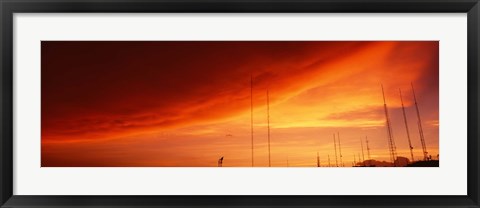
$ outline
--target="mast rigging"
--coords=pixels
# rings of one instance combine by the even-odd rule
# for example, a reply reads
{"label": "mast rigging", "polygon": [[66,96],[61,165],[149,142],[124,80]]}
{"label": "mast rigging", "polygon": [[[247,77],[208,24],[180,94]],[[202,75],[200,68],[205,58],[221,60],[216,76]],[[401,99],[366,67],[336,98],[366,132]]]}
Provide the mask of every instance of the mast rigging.
{"label": "mast rigging", "polygon": [[421,143],[422,147],[423,154],[424,156],[424,160],[428,160],[428,153],[426,147],[423,131],[422,124],[419,111],[418,105],[416,97],[415,92],[413,85],[413,83],[411,83],[412,90],[414,98],[417,115],[417,119],[418,119],[417,123],[420,136]]}
{"label": "mast rigging", "polygon": [[383,84],[381,85],[383,98],[384,104],[384,109],[386,120],[388,136],[389,149],[390,155],[391,160],[395,167],[396,165],[396,149],[392,131],[390,120],[389,116],[386,102],[385,97],[384,91]]}
{"label": "mast rigging", "polygon": [[411,157],[411,162],[413,162],[414,161],[413,148],[411,141],[408,125],[406,114],[405,108],[404,105],[401,90],[400,88],[399,91],[401,102],[403,114],[404,120],[407,136],[409,146]]}

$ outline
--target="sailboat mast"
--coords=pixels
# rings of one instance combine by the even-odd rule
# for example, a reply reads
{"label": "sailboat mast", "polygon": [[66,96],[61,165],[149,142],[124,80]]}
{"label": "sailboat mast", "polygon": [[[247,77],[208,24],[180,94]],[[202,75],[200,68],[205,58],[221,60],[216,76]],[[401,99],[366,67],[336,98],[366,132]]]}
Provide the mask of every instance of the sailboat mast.
{"label": "sailboat mast", "polygon": [[413,84],[412,82],[411,84],[412,90],[414,98],[416,109],[418,121],[417,121],[420,137],[422,147],[424,158],[424,160],[428,160],[428,153],[426,147],[423,131],[422,124],[419,111],[418,105],[414,89]]}
{"label": "sailboat mast", "polygon": [[343,158],[341,151],[341,146],[339,132],[337,132],[338,144],[339,148],[340,160],[340,166],[344,166],[343,163],[342,156]]}
{"label": "sailboat mast", "polygon": [[335,153],[335,157],[336,167],[338,167],[337,151],[336,145],[336,141],[335,134],[333,134],[334,140],[334,145]]}
{"label": "sailboat mast", "polygon": [[401,102],[403,114],[405,126],[407,135],[408,141],[411,157],[411,162],[413,162],[414,161],[413,148],[411,141],[408,125],[406,114],[405,108],[404,106],[403,99],[401,91],[401,89],[399,89],[399,91]]}
{"label": "sailboat mast", "polygon": [[251,80],[250,84],[251,92],[251,166],[254,167],[254,150],[253,133],[253,77],[251,74]]}
{"label": "sailboat mast", "polygon": [[396,167],[396,149],[393,137],[392,130],[388,113],[388,111],[385,98],[383,85],[381,85],[383,98],[384,104],[384,108],[386,120],[388,136],[389,147],[390,151],[390,157],[392,162]]}
{"label": "sailboat mast", "polygon": [[320,161],[319,154],[317,151],[317,167],[320,167]]}
{"label": "sailboat mast", "polygon": [[271,167],[271,157],[270,140],[270,122],[269,105],[269,91],[267,88],[267,115],[268,131],[268,155],[269,163],[269,167]]}

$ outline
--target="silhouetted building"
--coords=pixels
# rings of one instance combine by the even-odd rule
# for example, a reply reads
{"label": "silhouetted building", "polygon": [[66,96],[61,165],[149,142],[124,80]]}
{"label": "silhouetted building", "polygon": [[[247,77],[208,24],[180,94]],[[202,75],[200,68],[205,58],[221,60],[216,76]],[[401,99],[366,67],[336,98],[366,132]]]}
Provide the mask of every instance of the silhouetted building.
{"label": "silhouetted building", "polygon": [[396,157],[398,158],[394,161],[396,161],[396,165],[400,167],[402,167],[407,166],[410,162],[408,158],[404,157]]}

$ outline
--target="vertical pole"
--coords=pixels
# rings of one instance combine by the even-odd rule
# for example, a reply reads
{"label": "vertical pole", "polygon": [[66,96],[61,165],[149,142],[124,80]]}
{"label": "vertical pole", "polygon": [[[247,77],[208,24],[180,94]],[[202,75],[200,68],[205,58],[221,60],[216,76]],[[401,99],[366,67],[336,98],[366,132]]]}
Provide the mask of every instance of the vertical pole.
{"label": "vertical pole", "polygon": [[344,166],[342,158],[343,157],[341,151],[341,144],[340,139],[339,132],[337,132],[338,144],[339,148],[340,160],[340,166]]}
{"label": "vertical pole", "polygon": [[269,167],[271,167],[271,157],[270,140],[270,122],[269,105],[269,92],[267,88],[267,115],[268,131],[268,155],[269,163]]}
{"label": "vertical pole", "polygon": [[253,77],[251,74],[251,83],[250,81],[251,87],[251,166],[254,167],[254,150],[253,133]]}
{"label": "vertical pole", "polygon": [[336,141],[335,134],[333,134],[334,140],[334,145],[335,153],[335,157],[336,167],[338,167],[337,151],[336,145]]}
{"label": "vertical pole", "polygon": [[403,99],[401,91],[401,89],[399,89],[399,93],[400,95],[402,108],[404,120],[407,136],[409,147],[411,155],[411,162],[413,162],[414,161],[413,148],[411,141],[408,125],[406,114],[405,108],[404,106]]}
{"label": "vertical pole", "polygon": [[319,154],[317,151],[317,167],[320,167],[320,161]]}
{"label": "vertical pole", "polygon": [[411,85],[414,98],[416,109],[418,122],[417,120],[417,123],[419,131],[422,148],[424,157],[424,160],[428,160],[428,153],[426,147],[423,131],[422,124],[419,111],[418,105],[414,89],[413,84],[412,82]]}
{"label": "vertical pole", "polygon": [[394,141],[393,136],[392,130],[388,113],[384,92],[383,85],[381,85],[383,98],[384,104],[384,108],[386,120],[388,136],[389,140],[388,139],[389,143],[390,157],[392,162],[396,167],[396,149]]}

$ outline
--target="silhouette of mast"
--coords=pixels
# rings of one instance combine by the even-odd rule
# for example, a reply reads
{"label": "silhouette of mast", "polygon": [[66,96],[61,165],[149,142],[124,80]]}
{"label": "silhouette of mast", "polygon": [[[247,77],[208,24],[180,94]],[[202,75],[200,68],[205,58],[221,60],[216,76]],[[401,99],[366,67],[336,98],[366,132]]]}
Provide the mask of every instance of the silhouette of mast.
{"label": "silhouette of mast", "polygon": [[407,135],[408,141],[411,157],[411,162],[413,162],[414,161],[413,148],[411,141],[408,125],[406,114],[405,108],[404,106],[403,99],[401,91],[401,89],[399,89],[399,91],[401,102],[403,114],[405,126]]}
{"label": "silhouette of mast", "polygon": [[418,121],[417,122],[418,127],[419,131],[422,148],[424,157],[424,160],[428,160],[428,153],[426,147],[423,131],[422,124],[419,111],[418,105],[414,89],[413,84],[412,82],[411,85],[414,98],[416,109]]}
{"label": "silhouette of mast", "polygon": [[253,133],[253,77],[251,74],[251,83],[250,81],[251,87],[250,85],[251,89],[251,166],[254,167],[254,150]]}
{"label": "silhouette of mast", "polygon": [[339,148],[340,160],[340,166],[344,166],[342,158],[343,157],[341,151],[341,146],[340,141],[339,132],[337,132],[338,144]]}
{"label": "silhouette of mast", "polygon": [[271,167],[271,159],[270,142],[270,122],[269,105],[269,92],[267,88],[267,115],[268,137],[268,155],[269,163],[269,167]]}
{"label": "silhouette of mast", "polygon": [[389,117],[388,112],[387,106],[384,93],[383,85],[381,85],[383,98],[384,104],[384,108],[386,120],[388,136],[389,147],[390,153],[390,157],[392,162],[396,167],[396,149],[392,133],[392,130]]}
{"label": "silhouette of mast", "polygon": [[317,167],[320,167],[320,161],[319,154],[317,151]]}
{"label": "silhouette of mast", "polygon": [[338,167],[338,161],[337,154],[336,141],[335,134],[333,134],[334,140],[334,145],[335,153],[335,157],[336,167]]}

